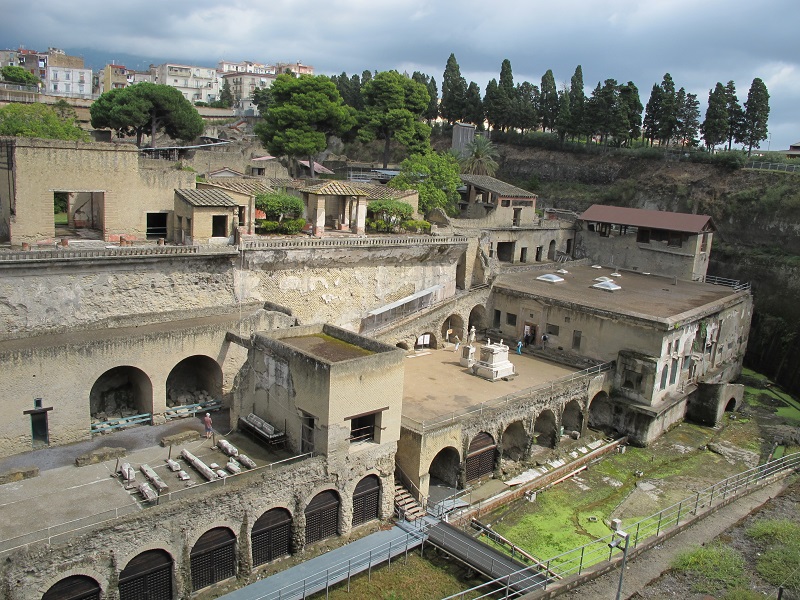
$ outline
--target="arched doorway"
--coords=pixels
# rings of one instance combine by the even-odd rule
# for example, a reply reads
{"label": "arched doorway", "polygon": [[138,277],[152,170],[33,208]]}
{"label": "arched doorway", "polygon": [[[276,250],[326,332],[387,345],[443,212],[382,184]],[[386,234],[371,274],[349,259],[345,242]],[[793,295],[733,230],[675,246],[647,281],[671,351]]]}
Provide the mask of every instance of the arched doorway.
{"label": "arched doorway", "polygon": [[263,513],[254,524],[251,535],[252,554],[254,567],[267,563],[287,555],[291,553],[292,523],[292,517],[290,512],[284,508],[274,508]]}
{"label": "arched doorway", "polygon": [[458,451],[454,448],[450,446],[439,451],[434,458],[429,468],[429,473],[431,477],[437,479],[451,487],[458,487],[458,479],[460,468],[460,457]]}
{"label": "arched doorway", "polygon": [[406,342],[400,342],[396,344],[396,347],[400,348],[404,350],[409,351],[411,350],[408,343]]}
{"label": "arched doorway", "polygon": [[731,412],[735,411],[736,407],[736,400],[735,398],[731,398],[728,402],[725,408],[725,412]]}
{"label": "arched doorway", "polygon": [[438,346],[436,335],[430,332],[426,332],[417,337],[414,348],[416,350],[429,349],[436,349]]}
{"label": "arched doorway", "polygon": [[316,495],[311,501],[305,509],[306,525],[306,544],[313,543],[327,538],[337,534],[338,528],[340,501],[339,495],[334,490],[326,490]]}
{"label": "arched doorway", "polygon": [[120,574],[118,587],[120,600],[173,600],[172,571],[173,561],[172,557],[168,552],[159,549],[142,552],[129,561],[127,565]]}
{"label": "arched doorway", "polygon": [[379,518],[380,496],[380,479],[375,475],[368,475],[360,480],[355,489],[353,496],[353,517],[352,526],[354,527]]}
{"label": "arched doorway", "polygon": [[97,581],[90,577],[82,575],[74,575],[61,580],[49,588],[42,597],[42,600],[100,600],[100,586]]}
{"label": "arched doorway", "polygon": [[102,374],[95,382],[90,392],[90,412],[93,419],[103,420],[138,414],[152,413],[153,403],[153,395],[152,384],[149,377],[140,369],[130,366],[120,366],[111,369]]}
{"label": "arched doorway", "polygon": [[195,544],[190,553],[190,561],[192,590],[196,591],[203,588],[236,575],[236,537],[232,530],[226,527],[219,527],[210,530],[201,536]]}
{"label": "arched doorway", "polygon": [[471,331],[474,326],[477,332],[483,332],[488,327],[486,309],[483,305],[476,305],[471,309],[468,321],[468,331]]}
{"label": "arched doorway", "polygon": [[556,427],[556,421],[554,413],[547,408],[538,415],[534,425],[534,435],[537,445],[549,448],[555,448],[558,437]]}
{"label": "arched doorway", "polygon": [[466,481],[472,481],[493,473],[495,464],[496,444],[494,438],[489,434],[485,432],[480,432],[474,437],[469,446],[466,459]]}
{"label": "arched doorway", "polygon": [[522,421],[515,421],[508,426],[503,433],[502,438],[502,456],[511,460],[518,461],[524,458],[529,444],[529,438]]}
{"label": "arched doorway", "polygon": [[548,247],[548,251],[547,258],[550,260],[555,260],[556,256],[556,242],[555,240],[551,240]]}
{"label": "arched doorway", "polygon": [[[450,342],[455,343],[455,338],[456,336],[463,341],[465,337],[464,332],[464,323],[462,317],[456,314],[452,314],[444,320],[441,330],[442,339]],[[447,334],[449,330],[451,333]]]}
{"label": "arched doorway", "polygon": [[168,407],[202,403],[221,398],[222,394],[222,370],[219,364],[212,358],[201,355],[197,355],[183,359],[171,370],[166,383],[166,395]]}
{"label": "arched doorway", "polygon": [[595,430],[599,430],[609,435],[615,433],[613,407],[606,392],[599,392],[592,400],[589,407],[589,427]]}
{"label": "arched doorway", "polygon": [[582,432],[583,424],[583,417],[580,403],[576,400],[571,400],[564,408],[561,421],[565,431],[569,432],[572,431]]}

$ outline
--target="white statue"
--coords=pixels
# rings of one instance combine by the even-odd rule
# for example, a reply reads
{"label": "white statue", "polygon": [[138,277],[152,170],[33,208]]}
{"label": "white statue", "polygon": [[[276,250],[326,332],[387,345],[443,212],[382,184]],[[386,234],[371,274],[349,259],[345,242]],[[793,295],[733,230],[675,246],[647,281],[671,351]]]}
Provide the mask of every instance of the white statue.
{"label": "white statue", "polygon": [[476,337],[476,331],[475,326],[472,326],[469,333],[468,341],[469,345],[471,345],[475,343]]}

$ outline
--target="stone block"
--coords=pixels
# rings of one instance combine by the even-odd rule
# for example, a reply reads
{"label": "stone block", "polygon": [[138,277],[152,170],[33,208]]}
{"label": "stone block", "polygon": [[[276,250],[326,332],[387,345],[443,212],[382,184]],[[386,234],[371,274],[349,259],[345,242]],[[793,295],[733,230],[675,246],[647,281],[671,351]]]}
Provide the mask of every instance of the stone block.
{"label": "stone block", "polygon": [[115,447],[100,447],[82,455],[76,457],[75,463],[77,467],[88,466],[86,465],[96,464],[125,456],[127,452],[125,448]]}
{"label": "stone block", "polygon": [[195,430],[187,430],[162,438],[160,442],[162,447],[167,447],[173,445],[180,445],[188,442],[197,441],[200,437],[200,432]]}
{"label": "stone block", "polygon": [[39,475],[39,468],[35,466],[30,466],[11,470],[1,473],[0,474],[0,485],[8,483],[36,477]]}

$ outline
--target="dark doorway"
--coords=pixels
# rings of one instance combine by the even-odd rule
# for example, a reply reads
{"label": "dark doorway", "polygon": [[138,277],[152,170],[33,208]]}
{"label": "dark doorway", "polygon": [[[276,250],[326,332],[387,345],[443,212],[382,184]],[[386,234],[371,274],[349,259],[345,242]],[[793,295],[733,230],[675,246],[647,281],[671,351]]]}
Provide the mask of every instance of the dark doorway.
{"label": "dark doorway", "polygon": [[142,553],[133,558],[120,574],[119,583],[120,600],[172,600],[173,596],[172,585],[172,567],[173,561],[171,555],[163,550],[151,550]]}
{"label": "dark doorway", "polygon": [[48,445],[49,443],[48,418],[47,411],[43,411],[39,412],[34,412],[30,414],[31,420],[32,440],[34,446],[41,445]]}
{"label": "dark doorway", "polygon": [[212,237],[228,237],[227,220],[228,219],[227,215],[213,215],[212,218]]}
{"label": "dark doorway", "polygon": [[61,580],[48,589],[42,597],[42,600],[100,600],[100,586],[97,581],[90,577],[82,575],[74,575]]}
{"label": "dark doorway", "polygon": [[494,471],[496,448],[496,444],[494,438],[489,434],[485,432],[480,432],[473,439],[469,447],[466,460],[466,480],[469,482],[488,475],[492,475]]}
{"label": "dark doorway", "polygon": [[192,549],[190,556],[192,590],[195,591],[236,575],[236,538],[233,532],[225,527],[219,527],[211,530],[202,535]]}
{"label": "dark doorway", "polygon": [[256,522],[253,527],[251,538],[253,561],[253,566],[258,566],[290,554],[292,517],[288,510],[281,508],[274,508],[264,513]]}
{"label": "dark doorway", "polygon": [[527,261],[527,254],[528,248],[526,247],[522,247],[520,251],[520,262],[522,263],[526,263]]}
{"label": "dark doorway", "polygon": [[146,239],[150,240],[162,238],[167,238],[167,213],[147,213],[146,218]]}
{"label": "dark doorway", "polygon": [[327,538],[337,534],[338,526],[338,520],[340,500],[338,494],[331,490],[326,490],[316,495],[305,509],[306,523],[306,544],[313,543]]}
{"label": "dark doorway", "polygon": [[456,287],[461,290],[466,289],[466,253],[463,253],[459,259],[456,270]]}
{"label": "dark doorway", "polygon": [[152,384],[148,376],[138,368],[130,366],[118,366],[107,371],[96,380],[90,392],[90,413],[94,419],[104,420],[111,418],[130,416],[130,414],[143,414],[152,413],[152,405],[153,401]]}
{"label": "dark doorway", "polygon": [[314,437],[315,417],[304,413],[301,419],[301,454],[309,453],[314,451]]}
{"label": "dark doorway", "polygon": [[497,242],[497,259],[502,262],[513,262],[514,254],[514,242]]}
{"label": "dark doorway", "polygon": [[460,468],[460,458],[457,450],[452,447],[446,447],[437,453],[430,465],[429,470],[430,476],[439,480],[452,487],[457,487]]}
{"label": "dark doorway", "polygon": [[555,260],[556,256],[556,244],[555,240],[551,240],[550,244],[549,242],[548,253],[547,258],[550,260]]}
{"label": "dark doorway", "polygon": [[378,477],[374,475],[368,475],[359,481],[355,489],[353,496],[353,527],[379,518],[380,492],[380,481]]}
{"label": "dark doorway", "polygon": [[173,368],[168,376],[166,385],[167,405],[169,407],[204,403],[222,398],[222,386],[223,374],[220,365],[212,358],[200,354],[183,359]]}
{"label": "dark doorway", "polygon": [[555,448],[558,438],[556,428],[556,422],[554,413],[549,410],[544,410],[537,418],[534,425],[534,435],[537,445],[549,448]]}
{"label": "dark doorway", "polygon": [[520,226],[521,218],[521,214],[522,208],[513,208],[513,217],[512,226],[516,227]]}
{"label": "dark doorway", "polygon": [[535,258],[536,262],[541,262],[542,260],[542,254],[543,248],[542,246],[538,246],[536,247],[536,251]]}

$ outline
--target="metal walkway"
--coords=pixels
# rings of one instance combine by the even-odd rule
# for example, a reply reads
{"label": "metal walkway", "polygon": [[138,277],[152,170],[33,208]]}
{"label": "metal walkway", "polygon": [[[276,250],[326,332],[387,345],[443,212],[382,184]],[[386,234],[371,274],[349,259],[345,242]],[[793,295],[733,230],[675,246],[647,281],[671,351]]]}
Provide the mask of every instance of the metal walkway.
{"label": "metal walkway", "polygon": [[484,543],[472,537],[467,533],[444,522],[440,522],[427,529],[427,541],[451,554],[492,580],[496,580],[505,585],[507,582],[511,589],[520,593],[525,591],[536,585],[545,581],[545,577],[536,571],[536,567],[531,567],[525,571],[527,565],[515,560]]}
{"label": "metal walkway", "polygon": [[403,555],[422,544],[424,535],[412,526],[407,531],[396,526],[389,530],[380,531],[340,547],[240,589],[220,597],[225,600],[291,600],[304,598],[314,593],[324,590],[337,583],[348,580],[352,576],[392,560]]}

